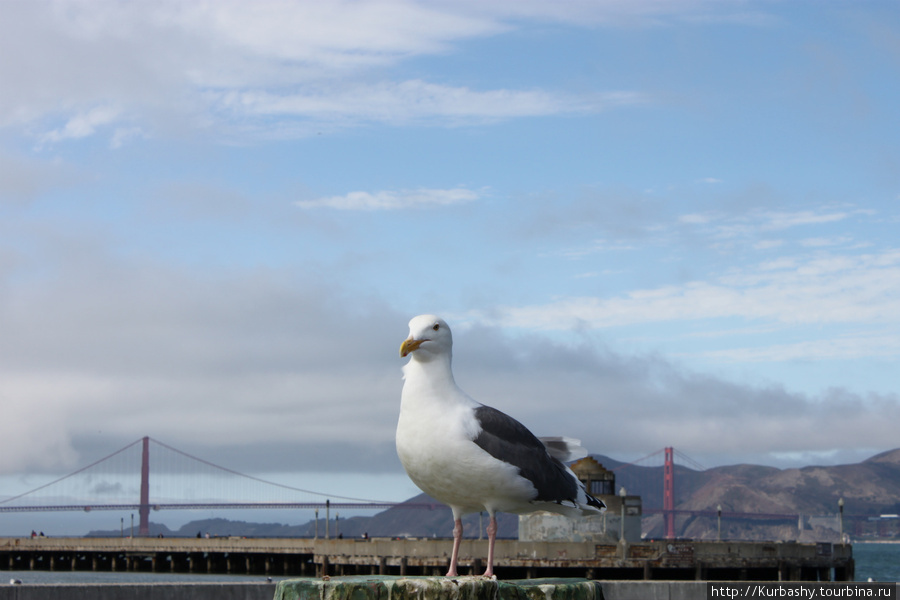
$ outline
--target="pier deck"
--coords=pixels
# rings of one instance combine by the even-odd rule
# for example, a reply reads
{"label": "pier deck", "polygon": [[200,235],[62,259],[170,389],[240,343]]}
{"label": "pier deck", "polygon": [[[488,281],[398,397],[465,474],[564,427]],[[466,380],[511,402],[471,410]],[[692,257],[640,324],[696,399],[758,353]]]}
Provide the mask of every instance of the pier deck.
{"label": "pier deck", "polygon": [[[0,538],[0,570],[80,570],[250,574],[298,576],[345,575],[440,575],[447,569],[452,542],[448,539],[399,540],[376,538],[364,540],[269,538]],[[823,543],[758,542],[648,541],[625,545],[600,545],[589,542],[528,542],[498,539],[496,550],[496,570],[501,578],[580,577],[592,579],[824,581],[853,581],[854,565],[851,545]],[[475,574],[484,570],[481,562],[487,556],[486,540],[464,540],[460,550],[461,572]]]}

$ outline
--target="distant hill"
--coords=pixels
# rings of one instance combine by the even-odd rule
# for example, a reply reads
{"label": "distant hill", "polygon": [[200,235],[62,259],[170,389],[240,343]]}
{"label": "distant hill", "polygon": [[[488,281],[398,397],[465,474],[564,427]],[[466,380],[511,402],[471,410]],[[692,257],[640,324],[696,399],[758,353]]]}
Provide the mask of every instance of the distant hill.
{"label": "distant hill", "polygon": [[[836,515],[838,498],[844,498],[847,519],[865,517],[900,513],[900,448],[874,456],[858,464],[785,469],[745,464],[717,467],[699,471],[675,464],[675,496],[676,510],[715,511],[720,504],[726,517],[723,523],[723,536],[732,539],[767,539],[836,540],[835,519],[809,519],[813,516]],[[343,537],[452,537],[452,516],[450,510],[425,494],[421,494],[371,517],[356,517],[340,520],[339,527]],[[151,535],[191,537],[196,535],[262,537],[312,537],[316,531],[314,521],[299,525],[291,525],[207,519],[188,523],[175,532],[160,524],[151,524]],[[628,465],[606,456],[594,455],[595,459],[616,473],[616,489],[624,486],[629,494],[641,495],[645,510],[662,508],[663,468]],[[716,518],[680,515],[676,520],[677,536],[713,539],[716,535]],[[498,537],[516,538],[518,530],[518,516],[500,513]],[[658,538],[664,536],[662,515],[644,515],[643,528],[645,536]],[[479,537],[479,515],[468,515],[464,520],[465,536]],[[763,513],[786,516],[763,521],[738,518],[731,513]],[[897,536],[898,523],[889,524],[877,532],[882,537]],[[89,536],[120,536],[121,531],[92,531]],[[804,529],[799,531],[797,515],[805,515]],[[859,535],[867,530],[850,530],[849,523],[846,531]],[[324,536],[324,524],[320,519],[319,535]],[[329,529],[334,536],[336,524],[332,522]]]}
{"label": "distant hill", "polygon": [[[425,494],[421,494],[396,506],[369,517],[354,517],[340,520],[337,524],[332,518],[329,526],[330,536],[341,535],[346,538],[367,536],[374,537],[452,537],[453,518],[450,509]],[[164,525],[151,522],[149,526],[150,537],[192,537],[209,535],[213,537],[233,536],[246,537],[313,537],[316,532],[315,521],[310,521],[301,525],[289,525],[277,523],[256,523],[215,518],[192,521],[174,531]],[[516,538],[518,533],[518,516],[503,513],[498,515],[498,536],[502,538]],[[463,521],[465,536],[473,538],[479,537],[480,515],[466,515]],[[96,530],[88,533],[86,537],[119,537],[122,530]],[[321,538],[325,535],[325,519],[320,519],[318,533]],[[483,527],[487,526],[487,515],[484,514]]]}
{"label": "distant hill", "polygon": [[[747,512],[823,514],[836,512],[838,498],[844,498],[847,508],[855,514],[876,515],[900,510],[900,448],[876,455],[858,464],[780,469],[773,467],[743,464],[718,467],[697,471],[675,464],[675,508],[695,510],[714,509],[720,503],[725,511]],[[630,466],[620,470],[622,463],[604,456],[594,456],[597,460],[616,473],[617,487],[624,485],[629,492],[642,495],[644,507],[662,507],[663,467]]]}
{"label": "distant hill", "polygon": [[[861,463],[830,466],[811,466],[787,469],[745,464],[717,467],[699,471],[675,464],[675,509],[699,511],[714,511],[720,505],[724,513],[762,513],[792,515],[837,515],[839,498],[845,499],[845,515],[876,517],[881,514],[900,512],[900,448],[871,457]],[[597,460],[616,473],[616,487],[624,486],[628,492],[641,495],[644,508],[662,508],[663,467],[643,467],[632,465],[622,468],[623,463],[604,456],[594,456]],[[681,536],[700,537],[714,535],[712,519],[705,519],[702,527],[691,528],[688,517],[682,517],[677,524]],[[781,531],[780,535],[768,535],[763,525],[757,523],[759,534],[768,539],[796,539],[797,524],[773,523],[774,533]],[[644,519],[644,533],[651,537],[661,537],[663,533],[662,517]],[[793,537],[787,529],[795,530]]]}
{"label": "distant hill", "polygon": [[[172,530],[163,524],[149,522],[149,536],[154,537],[202,537],[208,534],[212,537],[226,537],[230,536],[247,537],[306,537],[306,526],[294,526],[277,523],[257,523],[231,520],[218,518],[191,521],[177,530]],[[122,534],[120,530],[95,530],[88,533],[86,537],[118,537]]]}
{"label": "distant hill", "polygon": [[[451,509],[423,493],[401,504],[370,517],[364,524],[365,530],[370,536],[387,537],[452,537],[453,519]],[[516,538],[518,534],[518,516],[500,512],[498,516],[498,538]],[[464,536],[479,538],[479,528],[488,526],[488,517],[486,512],[481,520],[478,514],[468,515],[463,518]],[[429,505],[428,508],[412,508],[408,505]]]}

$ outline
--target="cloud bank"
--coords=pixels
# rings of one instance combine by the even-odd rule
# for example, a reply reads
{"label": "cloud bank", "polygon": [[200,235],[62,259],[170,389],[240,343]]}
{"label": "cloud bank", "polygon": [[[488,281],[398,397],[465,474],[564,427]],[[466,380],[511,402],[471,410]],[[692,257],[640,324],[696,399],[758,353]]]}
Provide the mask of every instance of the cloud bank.
{"label": "cloud bank", "polygon": [[238,1],[199,3],[160,2],[127,6],[108,0],[87,3],[39,1],[6,5],[0,31],[0,51],[19,58],[0,63],[0,77],[5,83],[0,99],[0,127],[31,131],[37,143],[50,145],[97,135],[107,136],[113,148],[134,136],[175,134],[186,126],[198,134],[206,132],[226,139],[309,136],[326,129],[372,124],[428,124],[448,126],[527,117],[593,112],[647,101],[644,95],[628,90],[575,94],[537,89],[478,89],[407,77],[391,71],[412,58],[440,54],[469,39],[495,35],[513,28],[510,18],[533,12],[509,4],[485,11],[470,5],[384,1],[327,3],[262,1],[250,6]]}
{"label": "cloud bank", "polygon": [[[334,470],[394,470],[393,439],[401,382],[397,345],[406,335],[406,316],[379,301],[349,302],[347,291],[279,273],[267,275],[251,271],[203,277],[173,269],[123,267],[107,256],[103,270],[89,270],[68,264],[60,277],[23,286],[0,306],[4,335],[0,342],[0,379],[5,415],[0,430],[4,445],[0,473],[40,470],[59,472],[97,457],[89,454],[148,435],[202,456],[212,454],[227,431],[228,445],[242,449],[233,469],[297,470],[326,461]],[[578,333],[565,342],[535,333],[514,336],[486,324],[461,321],[457,324],[455,365],[458,382],[477,399],[513,414],[540,434],[577,436],[594,452],[638,457],[669,444],[707,465],[795,452],[840,452],[857,457],[860,447],[883,448],[895,444],[894,424],[900,416],[900,399],[895,395],[865,394],[833,388],[817,398],[790,392],[773,383],[741,384],[697,373],[660,356],[619,354]]]}

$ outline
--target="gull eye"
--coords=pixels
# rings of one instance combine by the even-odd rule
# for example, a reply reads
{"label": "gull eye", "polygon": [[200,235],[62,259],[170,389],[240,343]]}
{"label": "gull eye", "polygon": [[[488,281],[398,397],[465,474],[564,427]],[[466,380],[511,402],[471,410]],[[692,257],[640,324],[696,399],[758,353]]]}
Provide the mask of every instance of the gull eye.
{"label": "gull eye", "polygon": [[438,331],[440,329],[440,325],[436,323],[437,324],[434,324],[432,328],[434,331]]}

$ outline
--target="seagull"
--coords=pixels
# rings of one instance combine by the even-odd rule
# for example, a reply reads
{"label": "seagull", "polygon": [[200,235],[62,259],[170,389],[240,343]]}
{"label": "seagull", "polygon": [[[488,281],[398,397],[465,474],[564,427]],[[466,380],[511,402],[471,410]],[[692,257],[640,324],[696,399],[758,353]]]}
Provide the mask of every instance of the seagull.
{"label": "seagull", "polygon": [[423,491],[450,507],[454,518],[452,555],[447,576],[457,576],[458,554],[463,531],[461,518],[464,514],[485,511],[489,514],[487,567],[484,576],[493,577],[494,549],[497,531],[496,512],[524,513],[545,510],[573,517],[599,514],[605,511],[605,504],[587,493],[584,486],[564,463],[588,455],[578,440],[562,437],[538,438],[519,422],[498,410],[475,401],[456,385],[451,369],[452,337],[448,323],[434,315],[419,315],[409,322],[410,334],[400,347],[400,357],[411,356],[403,368],[404,380],[396,439],[398,455],[409,477]]}

